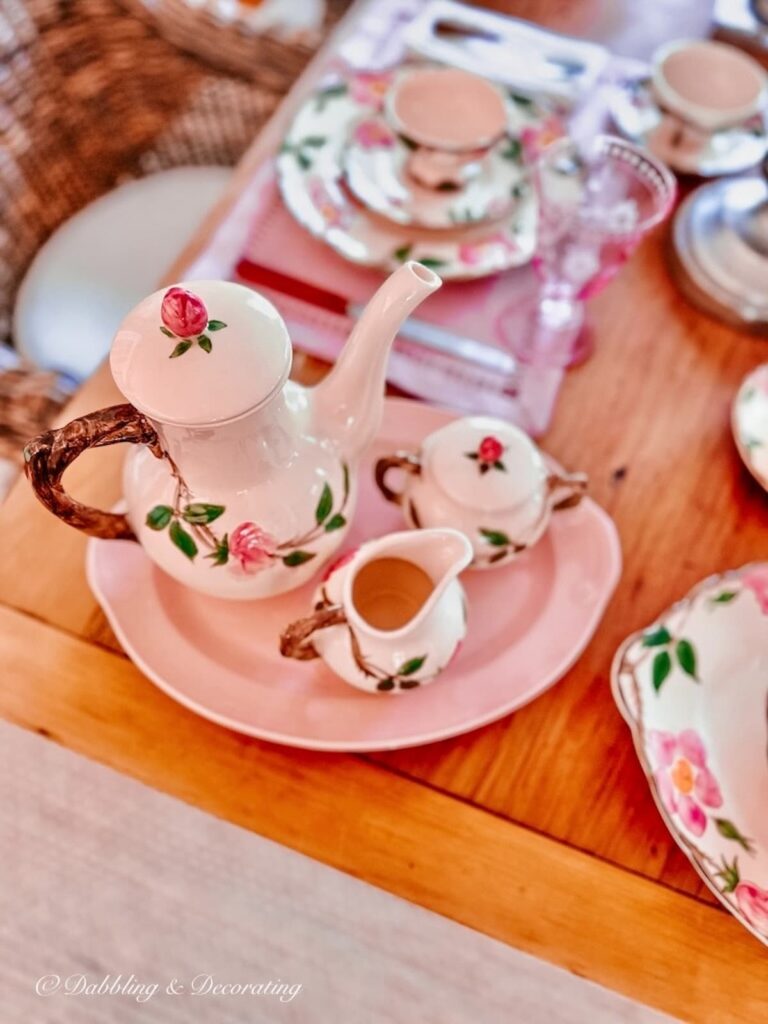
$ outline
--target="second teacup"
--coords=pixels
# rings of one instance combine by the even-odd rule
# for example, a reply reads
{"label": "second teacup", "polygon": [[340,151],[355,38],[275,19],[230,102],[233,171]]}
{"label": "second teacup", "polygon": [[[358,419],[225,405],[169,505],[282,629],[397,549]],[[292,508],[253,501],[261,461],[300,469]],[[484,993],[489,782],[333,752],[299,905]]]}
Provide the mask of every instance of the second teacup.
{"label": "second teacup", "polygon": [[387,98],[386,114],[394,130],[413,147],[407,167],[408,171],[417,182],[429,188],[460,187],[479,172],[481,160],[504,135],[508,121],[505,100],[499,89],[484,78],[456,68],[414,68],[399,76]]}
{"label": "second teacup", "polygon": [[[399,452],[379,459],[375,468],[376,483],[386,499],[401,506],[407,523],[414,528],[452,527],[465,533],[473,547],[472,568],[489,568],[507,564],[539,540],[547,528],[551,512],[577,505],[586,491],[587,481],[585,474],[560,474],[551,470],[537,446],[522,430],[505,420],[477,416],[458,419],[428,436],[417,453]],[[389,473],[397,469],[405,472],[403,491],[395,491],[389,481]]]}

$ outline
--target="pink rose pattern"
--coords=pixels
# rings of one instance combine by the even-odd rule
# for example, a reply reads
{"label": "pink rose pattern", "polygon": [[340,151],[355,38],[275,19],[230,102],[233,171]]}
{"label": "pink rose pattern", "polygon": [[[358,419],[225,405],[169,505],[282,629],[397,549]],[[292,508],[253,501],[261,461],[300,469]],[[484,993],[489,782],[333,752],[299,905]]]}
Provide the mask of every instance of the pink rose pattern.
{"label": "pink rose pattern", "polygon": [[344,227],[348,225],[350,217],[349,210],[337,204],[331,195],[323,179],[318,175],[307,180],[307,191],[316,209],[327,227]]}
{"label": "pink rose pattern", "polygon": [[394,145],[395,139],[394,134],[381,120],[373,119],[367,119],[358,123],[353,132],[353,138],[363,149],[368,150],[380,148],[388,149]]}
{"label": "pink rose pattern", "polygon": [[349,85],[349,95],[358,104],[372,107],[378,110],[382,108],[385,97],[391,85],[392,79],[391,74],[377,73],[360,73],[351,79]]}
{"label": "pink rose pattern", "polygon": [[756,568],[743,575],[741,579],[742,586],[753,593],[763,614],[768,614],[768,566]]}
{"label": "pink rose pattern", "polygon": [[253,522],[244,522],[233,530],[229,539],[229,553],[237,561],[244,572],[252,574],[269,566],[275,556],[278,546],[278,542],[273,536]]}
{"label": "pink rose pattern", "polygon": [[648,733],[649,750],[655,767],[654,776],[661,801],[670,815],[677,816],[687,830],[697,837],[702,835],[707,827],[708,817],[705,809],[716,809],[722,806],[722,796],[717,782],[707,765],[707,755],[701,739],[696,731],[689,728],[676,735],[668,731],[653,730]]}
{"label": "pink rose pattern", "polygon": [[747,881],[740,881],[736,886],[733,892],[737,905],[744,917],[755,929],[763,934],[768,936],[768,890],[763,889],[755,883]]}
{"label": "pink rose pattern", "polygon": [[189,350],[195,344],[210,355],[213,346],[209,334],[225,328],[227,324],[219,320],[209,319],[207,309],[201,298],[189,291],[178,286],[174,286],[167,291],[162,300],[160,313],[162,324],[159,329],[165,336],[179,341],[168,358],[177,358]]}
{"label": "pink rose pattern", "polygon": [[506,467],[502,459],[505,449],[504,445],[496,437],[489,435],[481,440],[476,451],[465,452],[465,457],[476,462],[480,474],[484,475],[492,469],[500,471],[506,471]]}

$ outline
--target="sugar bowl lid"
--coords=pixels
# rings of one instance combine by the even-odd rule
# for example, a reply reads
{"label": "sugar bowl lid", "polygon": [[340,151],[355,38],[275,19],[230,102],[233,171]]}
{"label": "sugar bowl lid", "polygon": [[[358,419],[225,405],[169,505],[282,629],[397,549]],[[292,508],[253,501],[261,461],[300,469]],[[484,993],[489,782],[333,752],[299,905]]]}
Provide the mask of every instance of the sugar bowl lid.
{"label": "sugar bowl lid", "polygon": [[446,494],[457,503],[486,512],[500,512],[520,509],[538,493],[547,475],[547,468],[539,449],[523,431],[507,421],[485,416],[474,416],[456,420],[432,434],[422,443],[422,468]]}
{"label": "sugar bowl lid", "polygon": [[159,290],[140,302],[124,319],[114,339],[109,360],[113,376],[121,393],[143,413],[161,422],[193,426],[213,424],[241,416],[264,401],[281,388],[291,370],[292,350],[286,326],[274,305],[252,289],[227,281],[194,281]]}

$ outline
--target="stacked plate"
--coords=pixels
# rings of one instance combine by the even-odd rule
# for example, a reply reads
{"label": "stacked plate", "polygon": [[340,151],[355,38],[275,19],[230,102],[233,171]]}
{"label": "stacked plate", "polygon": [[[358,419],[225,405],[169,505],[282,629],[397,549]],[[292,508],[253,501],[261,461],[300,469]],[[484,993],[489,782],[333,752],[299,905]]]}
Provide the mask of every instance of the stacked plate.
{"label": "stacked plate", "polygon": [[444,279],[474,279],[529,262],[534,252],[536,227],[536,197],[524,163],[524,149],[537,149],[559,130],[559,118],[527,97],[511,92],[506,93],[507,133],[481,158],[475,174],[462,186],[430,188],[418,183],[407,169],[414,144],[396,131],[384,111],[385,99],[401,77],[414,69],[412,65],[388,73],[362,73],[325,83],[309,97],[299,111],[285,139],[277,160],[279,185],[287,207],[299,223],[349,261],[390,271],[407,259],[416,259],[437,270]]}

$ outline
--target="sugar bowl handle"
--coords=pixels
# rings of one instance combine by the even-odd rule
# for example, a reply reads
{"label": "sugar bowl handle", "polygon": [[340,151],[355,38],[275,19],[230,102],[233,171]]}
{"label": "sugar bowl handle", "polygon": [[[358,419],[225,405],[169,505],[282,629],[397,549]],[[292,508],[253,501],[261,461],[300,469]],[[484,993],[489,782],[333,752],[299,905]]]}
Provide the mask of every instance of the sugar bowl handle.
{"label": "sugar bowl handle", "polygon": [[311,637],[317,630],[343,624],[347,622],[343,607],[336,605],[328,606],[323,604],[310,615],[294,622],[287,626],[280,638],[280,651],[281,655],[299,660],[312,660],[320,656],[311,641]]}
{"label": "sugar bowl handle", "polygon": [[411,453],[400,452],[390,456],[384,456],[377,461],[375,468],[375,482],[386,500],[398,505],[402,505],[404,494],[392,489],[386,482],[386,475],[392,469],[398,468],[411,475],[418,476],[421,470],[419,458]]}
{"label": "sugar bowl handle", "polygon": [[124,442],[147,445],[156,457],[163,458],[164,454],[155,430],[147,419],[130,404],[120,404],[85,415],[58,429],[49,430],[30,441],[24,449],[25,471],[38,498],[47,509],[68,524],[90,535],[107,539],[136,539],[125,515],[105,512],[82,504],[68,495],[62,486],[61,479],[65,471],[86,449]]}
{"label": "sugar bowl handle", "polygon": [[551,473],[547,482],[549,493],[550,507],[553,512],[573,507],[579,504],[586,492],[588,484],[588,478],[585,473],[561,474]]}

